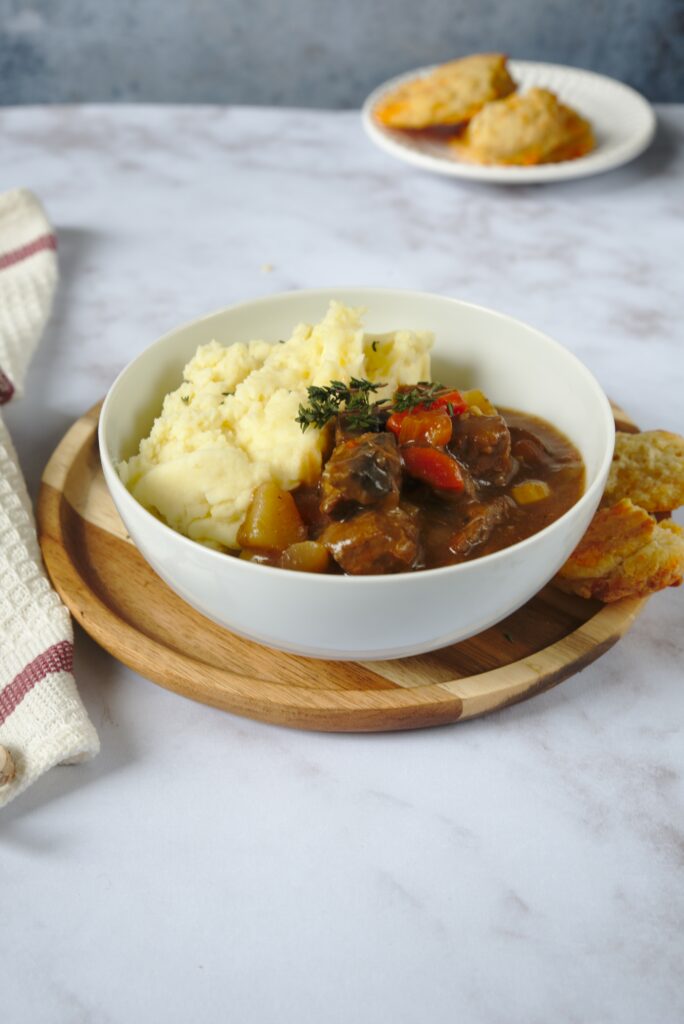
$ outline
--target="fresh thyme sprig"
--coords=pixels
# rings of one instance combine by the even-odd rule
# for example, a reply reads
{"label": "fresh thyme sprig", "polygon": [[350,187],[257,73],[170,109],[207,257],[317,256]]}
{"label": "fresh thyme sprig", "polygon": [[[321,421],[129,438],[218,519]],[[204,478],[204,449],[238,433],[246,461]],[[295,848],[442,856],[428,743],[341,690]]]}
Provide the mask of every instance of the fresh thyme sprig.
{"label": "fresh thyme sprig", "polygon": [[327,387],[312,386],[307,389],[309,405],[300,405],[296,420],[304,431],[310,426],[321,428],[331,419],[344,409],[346,421],[350,429],[372,429],[376,424],[382,401],[371,404],[370,396],[386,385],[379,383],[373,383],[367,380],[352,377],[348,385],[334,379]]}
{"label": "fresh thyme sprig", "polygon": [[[309,405],[300,404],[296,420],[304,431],[310,426],[321,429],[338,414],[343,413],[346,425],[351,431],[380,429],[380,414],[387,415],[392,412],[409,412],[420,405],[429,406],[441,392],[446,390],[440,383],[420,382],[415,386],[397,391],[392,400],[384,399],[371,402],[371,396],[387,385],[352,377],[348,385],[334,379],[327,387],[312,386],[307,389]],[[454,411],[447,406],[450,415]]]}
{"label": "fresh thyme sprig", "polygon": [[438,383],[421,381],[417,385],[396,392],[392,401],[393,412],[409,412],[419,405],[429,406],[438,396],[442,392],[446,390],[444,386]]}

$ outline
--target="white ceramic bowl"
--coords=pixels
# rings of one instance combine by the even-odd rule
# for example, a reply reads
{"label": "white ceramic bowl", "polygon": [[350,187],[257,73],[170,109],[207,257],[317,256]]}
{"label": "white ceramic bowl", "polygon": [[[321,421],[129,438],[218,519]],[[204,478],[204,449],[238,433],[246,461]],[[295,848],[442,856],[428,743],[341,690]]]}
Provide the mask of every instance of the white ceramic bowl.
{"label": "white ceramic bowl", "polygon": [[[476,634],[513,612],[549,581],[581,538],[599,502],[613,455],[614,428],[610,405],[594,377],[572,354],[542,333],[514,319],[467,303],[434,295],[386,289],[342,288],[285,293],[236,305],[181,326],[144,350],[118,377],[107,396],[100,419],[99,437],[102,466],[114,503],[133,540],[152,567],[179,596],[221,626],[270,646],[312,657],[361,660],[395,658],[433,650]],[[330,298],[367,307],[366,329],[377,332],[400,328],[433,330],[435,337],[432,378],[462,388],[478,385],[497,403],[544,417],[566,434],[580,450],[586,466],[587,483],[584,495],[564,516],[532,537],[496,553],[454,566],[398,575],[356,577],[308,574],[259,565],[213,551],[173,531],[144,509],[123,486],[114,466],[137,450],[139,439],[147,434],[167,392],[179,385],[183,367],[200,344],[215,338],[223,344],[257,338],[276,341],[301,321],[316,322],[322,318]]]}

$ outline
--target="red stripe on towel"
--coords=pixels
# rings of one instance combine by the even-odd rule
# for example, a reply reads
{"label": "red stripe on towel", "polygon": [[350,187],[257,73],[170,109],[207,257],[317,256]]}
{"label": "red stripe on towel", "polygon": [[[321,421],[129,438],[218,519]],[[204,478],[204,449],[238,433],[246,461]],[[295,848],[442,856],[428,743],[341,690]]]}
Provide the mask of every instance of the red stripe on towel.
{"label": "red stripe on towel", "polygon": [[28,243],[15,249],[0,255],[0,270],[5,269],[31,256],[40,251],[57,249],[57,240],[55,234],[49,233],[39,237]]}
{"label": "red stripe on towel", "polygon": [[14,386],[11,381],[0,368],[0,405],[4,404],[10,400],[14,393]]}
{"label": "red stripe on towel", "polygon": [[[53,233],[47,233],[13,250],[0,254],[0,271],[18,263],[41,251],[57,249],[57,239]],[[0,405],[7,403],[12,397],[15,391],[13,383],[0,368]]]}
{"label": "red stripe on towel", "polygon": [[71,672],[73,665],[73,644],[69,641],[61,641],[47,649],[35,658],[0,691],[0,726],[4,722],[33,688],[44,678],[49,674],[66,671]]}

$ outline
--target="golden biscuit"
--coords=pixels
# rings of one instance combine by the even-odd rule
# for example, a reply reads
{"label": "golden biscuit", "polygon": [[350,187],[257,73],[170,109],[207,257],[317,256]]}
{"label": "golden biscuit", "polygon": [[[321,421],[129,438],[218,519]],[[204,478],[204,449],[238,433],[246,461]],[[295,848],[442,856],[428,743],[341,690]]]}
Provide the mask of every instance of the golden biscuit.
{"label": "golden biscuit", "polygon": [[532,88],[525,95],[516,93],[496,102],[487,104],[471,121],[462,137],[449,143],[461,158],[481,164],[530,165],[574,159],[589,153],[595,144],[590,124],[572,109],[560,103],[552,92],[541,88]]}
{"label": "golden biscuit", "polygon": [[425,76],[408,81],[383,97],[374,109],[375,116],[385,126],[398,129],[422,129],[435,126],[460,124],[468,120],[488,102],[506,96],[515,90],[516,86],[507,69],[505,56],[500,54],[476,54],[440,66]]}
{"label": "golden biscuit", "polygon": [[610,507],[599,509],[580,543],[558,574],[555,581],[560,588],[585,598],[595,598],[610,603],[625,597],[641,597],[666,587],[681,585],[684,572],[684,531],[671,520],[659,523],[643,509],[635,505],[627,498]]}
{"label": "golden biscuit", "polygon": [[626,497],[649,512],[669,512],[684,504],[684,438],[673,433],[657,430],[634,434],[617,432],[614,456],[602,504],[610,505]]}

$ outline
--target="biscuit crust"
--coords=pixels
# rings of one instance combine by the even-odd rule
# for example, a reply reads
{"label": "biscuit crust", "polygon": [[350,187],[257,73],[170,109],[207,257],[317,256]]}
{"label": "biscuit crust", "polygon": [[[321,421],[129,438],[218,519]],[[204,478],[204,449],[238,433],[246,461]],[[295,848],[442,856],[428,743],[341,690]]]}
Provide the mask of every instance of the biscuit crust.
{"label": "biscuit crust", "polygon": [[580,543],[558,574],[555,582],[562,589],[585,598],[595,598],[610,603],[625,597],[641,597],[670,586],[679,586],[684,576],[684,531],[670,519],[659,523],[642,508],[625,498],[611,506],[598,511]]}
{"label": "biscuit crust", "polygon": [[440,66],[427,75],[405,83],[383,97],[375,108],[374,114],[379,122],[390,128],[416,130],[439,126],[462,124],[467,121],[487,103],[505,97],[515,90],[516,86],[508,71],[506,57],[502,54],[475,54]]}
{"label": "biscuit crust", "polygon": [[662,430],[635,433],[617,433],[613,460],[602,503],[605,507],[628,497],[647,512],[669,512],[684,504],[684,437]]}
{"label": "biscuit crust", "polygon": [[476,163],[526,166],[574,159],[585,155],[594,148],[595,142],[590,124],[571,108],[559,102],[554,93],[542,88],[533,88],[524,94],[516,93],[484,107],[472,120],[461,138],[453,140],[451,144],[459,157]]}

